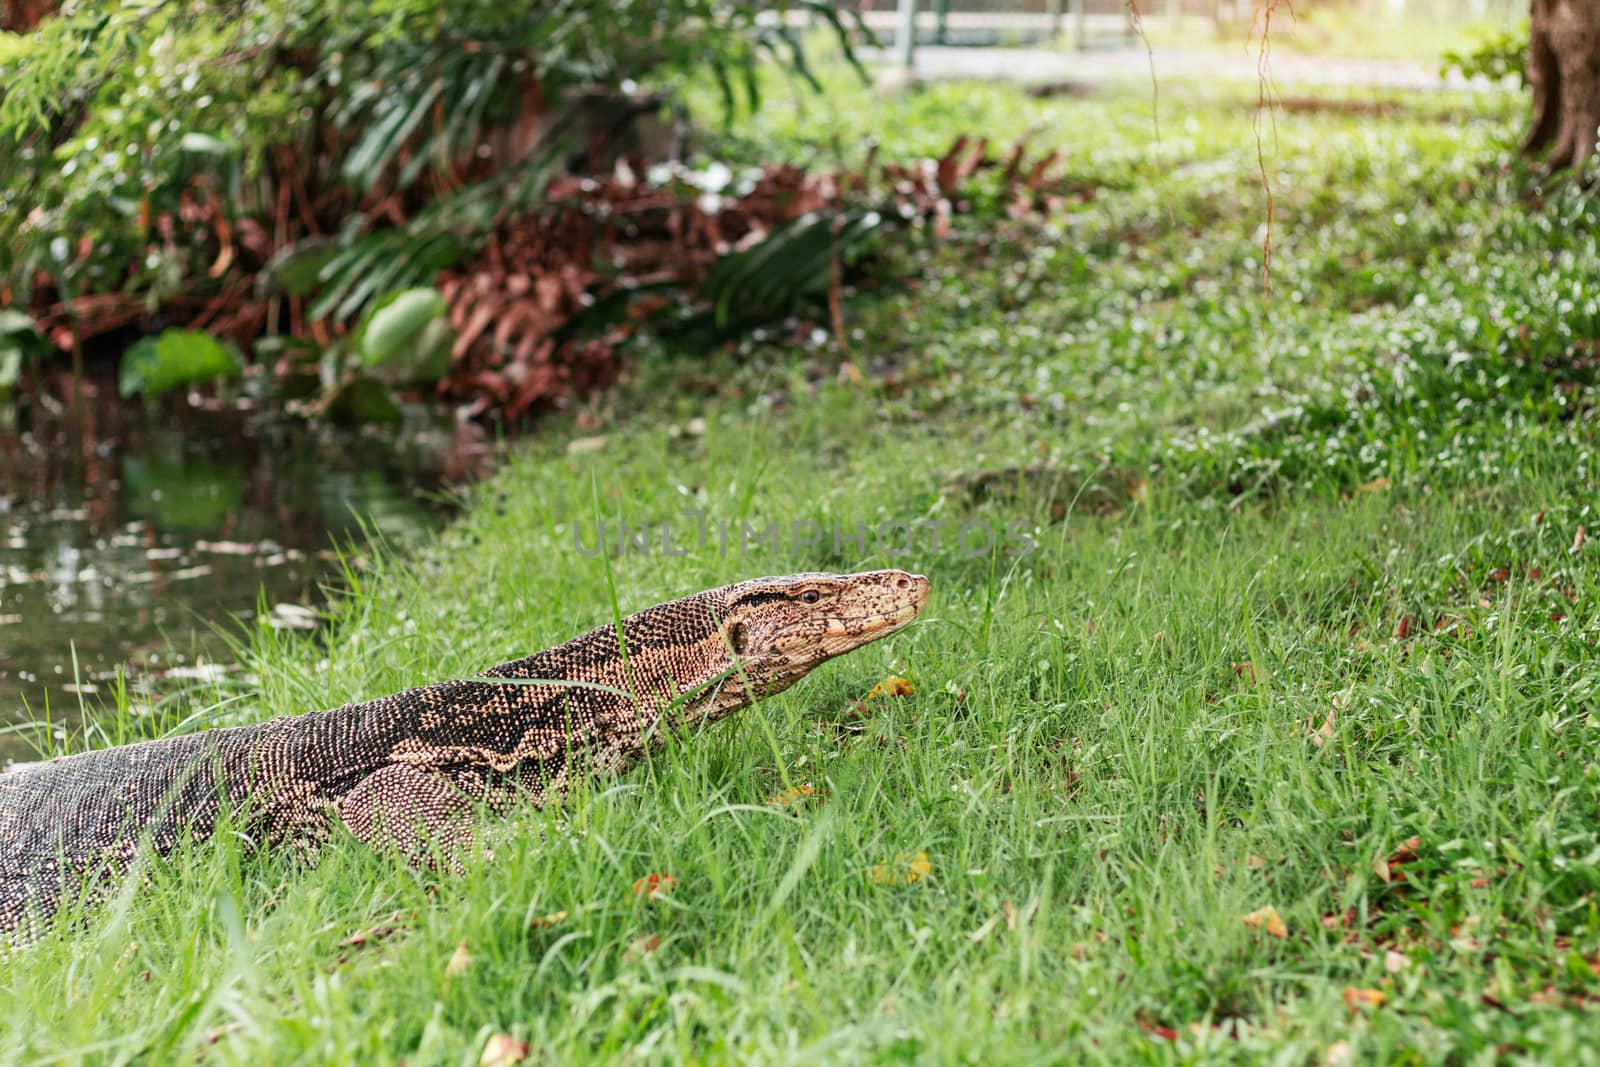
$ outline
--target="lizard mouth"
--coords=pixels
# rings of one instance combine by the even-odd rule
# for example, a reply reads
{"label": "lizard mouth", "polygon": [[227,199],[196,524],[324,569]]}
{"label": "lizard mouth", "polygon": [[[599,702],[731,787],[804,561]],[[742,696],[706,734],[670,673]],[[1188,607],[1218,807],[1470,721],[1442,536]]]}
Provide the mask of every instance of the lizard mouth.
{"label": "lizard mouth", "polygon": [[892,613],[878,613],[835,617],[836,621],[843,624],[847,631],[864,635],[886,636],[907,626],[917,617],[923,605],[921,602],[907,605]]}

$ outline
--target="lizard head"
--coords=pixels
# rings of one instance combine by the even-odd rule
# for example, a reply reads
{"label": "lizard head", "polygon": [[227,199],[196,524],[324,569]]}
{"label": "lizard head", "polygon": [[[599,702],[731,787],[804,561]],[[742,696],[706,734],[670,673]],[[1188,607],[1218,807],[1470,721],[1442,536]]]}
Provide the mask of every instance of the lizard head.
{"label": "lizard head", "polygon": [[927,602],[930,584],[927,578],[895,569],[843,575],[811,573],[753,579],[723,589],[720,633],[730,655],[728,664],[745,678],[757,699],[784,690],[821,663],[896,632],[912,621]]}
{"label": "lizard head", "polygon": [[546,701],[574,704],[593,730],[610,723],[636,734],[639,724],[665,713],[673,730],[720,719],[793,685],[820,664],[905,628],[927,603],[930,585],[925,577],[896,569],[852,574],[807,573],[754,579],[710,590],[640,611],[624,619],[621,642],[615,626],[603,626],[552,650],[491,669],[488,676],[597,683],[606,696],[553,684],[526,704],[534,708],[530,745],[545,746],[551,738]]}

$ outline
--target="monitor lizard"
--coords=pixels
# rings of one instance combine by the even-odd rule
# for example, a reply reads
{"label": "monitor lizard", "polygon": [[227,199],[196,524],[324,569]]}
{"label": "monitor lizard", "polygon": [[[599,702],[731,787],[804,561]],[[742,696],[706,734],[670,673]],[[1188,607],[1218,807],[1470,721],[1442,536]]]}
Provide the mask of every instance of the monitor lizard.
{"label": "monitor lizard", "polygon": [[615,623],[599,627],[562,645],[465,677],[328,710],[69,755],[0,774],[0,931],[35,926],[81,888],[93,902],[125,874],[142,848],[158,856],[212,836],[226,811],[250,841],[292,846],[312,858],[341,823],[362,842],[397,849],[415,863],[436,866],[441,855],[458,867],[461,846],[472,843],[471,814],[481,806],[502,814],[517,802],[541,805],[563,794],[576,775],[620,773],[669,733],[681,735],[787,689],[821,663],[904,628],[926,604],[930,582],[920,575],[886,570],[852,574],[808,573],[743,581],[651,607]]}

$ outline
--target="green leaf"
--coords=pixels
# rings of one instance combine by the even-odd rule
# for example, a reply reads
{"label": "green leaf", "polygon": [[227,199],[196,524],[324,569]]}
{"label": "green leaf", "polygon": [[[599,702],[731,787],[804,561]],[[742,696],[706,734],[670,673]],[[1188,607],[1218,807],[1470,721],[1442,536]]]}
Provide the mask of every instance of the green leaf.
{"label": "green leaf", "polygon": [[305,297],[314,292],[320,283],[320,273],[339,251],[337,239],[325,237],[305,237],[280,250],[266,265],[262,278],[278,291],[288,296]]}
{"label": "green leaf", "polygon": [[362,137],[351,149],[342,170],[344,179],[360,188],[371,189],[389,165],[395,159],[426,116],[428,111],[443,90],[443,84],[435,80],[407,107],[404,99],[390,103],[387,114],[364,132]]}
{"label": "green leaf", "polygon": [[34,38],[30,35],[24,35],[6,31],[0,31],[0,64],[26,59],[34,49]]}
{"label": "green leaf", "polygon": [[25,313],[12,309],[0,309],[0,336],[30,332],[37,335],[37,327],[33,319]]}
{"label": "green leaf", "polygon": [[452,362],[452,348],[456,333],[442,316],[428,323],[413,348],[413,356],[409,361],[394,360],[384,366],[385,375],[394,380],[432,384],[448,375]]}
{"label": "green leaf", "polygon": [[393,380],[436,380],[447,371],[451,331],[444,319],[446,308],[443,298],[432,288],[421,287],[399,291],[378,301],[358,332],[357,350],[364,365]]}
{"label": "green leaf", "polygon": [[700,291],[712,304],[716,327],[725,328],[736,319],[784,313],[803,299],[826,290],[830,260],[835,253],[847,264],[867,240],[894,220],[873,211],[854,210],[845,212],[811,211],[774,228],[763,240],[744,250],[720,258],[706,275]]}
{"label": "green leaf", "polygon": [[252,343],[252,351],[256,361],[275,359],[286,356],[292,360],[310,363],[320,357],[321,351],[314,341],[306,338],[283,334],[259,337]]}
{"label": "green leaf", "polygon": [[8,342],[14,345],[25,354],[40,357],[48,355],[50,351],[49,345],[30,316],[14,309],[0,309],[0,343]]}
{"label": "green leaf", "polygon": [[0,404],[8,404],[12,390],[20,379],[25,359],[43,357],[49,353],[50,348],[31,317],[14,309],[0,309]]}
{"label": "green leaf", "polygon": [[801,42],[787,26],[780,26],[778,30],[779,37],[786,45],[790,52],[793,70],[815,91],[821,94],[824,90],[822,86],[811,70]]}
{"label": "green leaf", "polygon": [[8,402],[10,392],[20,378],[22,363],[22,352],[20,348],[0,340],[0,401]]}
{"label": "green leaf", "polygon": [[726,65],[719,57],[714,57],[711,62],[711,70],[722,100],[723,109],[722,126],[725,132],[731,130],[738,106],[733,87]]}
{"label": "green leaf", "polygon": [[[834,30],[834,42],[839,45],[843,56],[855,72],[863,85],[870,85],[873,79],[862,63],[852,39],[852,29],[845,26],[839,9],[832,3],[825,0],[806,0],[802,6],[815,17],[823,20]],[[853,20],[854,33],[860,35],[870,46],[881,47],[881,42],[865,21],[864,14],[860,9],[851,6],[849,13]]]}
{"label": "green leaf", "polygon": [[222,378],[237,378],[242,372],[242,361],[234,350],[206,334],[193,331],[170,329],[155,338],[144,338],[124,352],[119,370],[119,394],[125,398],[138,393],[153,398],[173,389],[194,383]]}

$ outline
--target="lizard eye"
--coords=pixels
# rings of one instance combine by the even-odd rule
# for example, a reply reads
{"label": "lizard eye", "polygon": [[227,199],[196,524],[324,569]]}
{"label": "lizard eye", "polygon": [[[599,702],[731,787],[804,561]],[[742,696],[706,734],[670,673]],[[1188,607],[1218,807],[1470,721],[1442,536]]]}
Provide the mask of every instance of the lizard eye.
{"label": "lizard eye", "polygon": [[799,598],[803,603],[810,604],[814,604],[819,602],[821,598],[820,593],[814,590],[810,590],[801,594]]}

